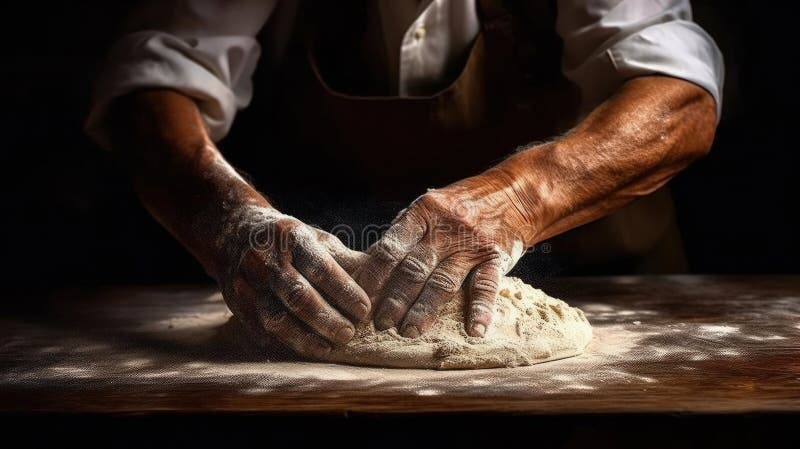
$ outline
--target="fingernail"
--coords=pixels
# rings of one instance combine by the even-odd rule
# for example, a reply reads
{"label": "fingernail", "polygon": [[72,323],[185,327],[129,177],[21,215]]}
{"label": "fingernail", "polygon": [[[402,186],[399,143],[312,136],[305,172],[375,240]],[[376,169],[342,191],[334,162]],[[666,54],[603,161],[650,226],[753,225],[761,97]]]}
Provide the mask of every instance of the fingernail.
{"label": "fingernail", "polygon": [[313,346],[311,350],[312,354],[315,358],[323,358],[327,356],[330,352],[331,351],[331,347],[329,345],[325,344],[321,344],[317,346]]}
{"label": "fingernail", "polygon": [[484,325],[480,323],[476,323],[472,325],[472,327],[473,333],[480,337],[483,337],[485,333],[486,329],[485,325]]}
{"label": "fingernail", "polygon": [[354,328],[348,326],[342,328],[336,333],[335,338],[337,342],[344,344],[350,341],[353,337],[355,332]]}
{"label": "fingernail", "polygon": [[403,328],[402,335],[407,338],[416,338],[420,336],[420,334],[419,330],[416,326],[412,325],[408,325]]}
{"label": "fingernail", "polygon": [[392,318],[385,317],[381,317],[375,321],[375,325],[376,329],[381,331],[389,329],[395,326],[395,323],[390,319]]}

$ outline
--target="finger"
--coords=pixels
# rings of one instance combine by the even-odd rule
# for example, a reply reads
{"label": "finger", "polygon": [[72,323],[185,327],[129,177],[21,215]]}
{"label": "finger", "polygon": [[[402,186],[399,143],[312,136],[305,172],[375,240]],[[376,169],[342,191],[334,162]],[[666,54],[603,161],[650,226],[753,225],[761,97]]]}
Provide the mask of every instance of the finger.
{"label": "finger", "polygon": [[305,278],[293,267],[287,264],[280,269],[271,273],[269,283],[272,290],[281,300],[289,312],[323,337],[334,343],[345,344],[353,337],[355,330],[352,324],[334,308],[325,302],[321,296]]}
{"label": "finger", "polygon": [[318,358],[323,358],[330,352],[331,348],[330,344],[315,334],[286,311],[281,305],[265,301],[267,293],[258,291],[243,279],[239,278],[233,282],[233,293],[236,298],[229,302],[236,317],[257,344],[265,345],[272,340],[277,340],[285,346],[302,355]]}
{"label": "finger", "polygon": [[301,355],[308,356],[319,359],[323,358],[329,354],[331,350],[331,345],[316,334],[286,310],[278,307],[274,307],[266,310],[260,314],[261,324],[265,331],[272,335],[285,345]]}
{"label": "finger", "polygon": [[[268,351],[294,349],[275,335],[273,330],[264,325],[271,313],[276,313],[273,307],[282,308],[280,304],[272,303],[273,310],[268,311],[269,302],[265,300],[267,293],[254,288],[245,278],[236,278],[232,284],[232,296],[226,296],[229,307],[254,344]],[[317,340],[309,340],[307,353],[314,353],[320,358],[330,350],[330,345],[322,339],[313,335]],[[315,342],[320,343],[314,346],[313,351],[310,345]]]}
{"label": "finger", "polygon": [[414,338],[426,332],[434,322],[438,312],[445,303],[451,300],[453,296],[461,287],[471,268],[466,260],[456,257],[449,257],[437,266],[428,278],[416,302],[412,305],[403,322],[400,333],[405,337]]}
{"label": "finger", "polygon": [[[386,286],[380,294],[374,320],[377,330],[384,330],[395,326],[401,322],[421,291],[430,275],[436,267],[437,259],[429,245],[419,245],[408,254],[392,273],[391,278],[387,281]],[[413,332],[413,328],[408,331]]]}
{"label": "finger", "polygon": [[337,306],[342,311],[348,314],[359,322],[368,316],[371,304],[367,295],[363,290],[321,245],[311,244],[295,246],[293,253],[294,265],[303,276],[315,287],[323,293],[325,298]]}
{"label": "finger", "polygon": [[227,305],[231,311],[241,323],[255,341],[259,343],[266,340],[268,336],[264,328],[261,324],[260,311],[257,306],[260,301],[263,294],[261,294],[243,278],[237,277],[231,284],[230,290],[223,292]]}
{"label": "finger", "polygon": [[469,281],[468,302],[469,300],[466,330],[469,336],[480,337],[484,336],[486,331],[491,323],[495,298],[498,292],[500,278],[502,269],[498,260],[493,259],[477,266],[472,272]]}
{"label": "finger", "polygon": [[366,253],[359,251],[352,250],[347,246],[336,236],[321,230],[315,229],[318,241],[323,245],[337,263],[348,273],[353,274],[360,266],[366,262],[369,257]]}
{"label": "finger", "polygon": [[355,276],[357,281],[371,297],[380,291],[394,269],[405,257],[412,248],[422,239],[426,228],[424,222],[412,210],[402,215],[387,231],[381,239],[368,249],[369,258],[358,271]]}

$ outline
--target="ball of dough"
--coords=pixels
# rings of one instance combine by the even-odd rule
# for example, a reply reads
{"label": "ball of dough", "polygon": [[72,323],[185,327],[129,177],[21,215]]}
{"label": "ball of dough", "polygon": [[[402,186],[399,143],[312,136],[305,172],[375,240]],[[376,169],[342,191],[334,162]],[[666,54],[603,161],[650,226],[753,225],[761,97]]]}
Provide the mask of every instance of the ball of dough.
{"label": "ball of dough", "polygon": [[514,277],[503,277],[500,283],[499,293],[495,300],[493,320],[484,337],[469,337],[464,328],[466,298],[461,290],[444,308],[431,328],[419,338],[412,339],[401,336],[395,328],[377,332],[371,320],[357,328],[354,338],[345,346],[336,348],[325,358],[329,361],[358,365],[410,368],[465,369],[508,367],[529,365],[577,355],[583,352],[592,337],[591,326],[582,311],[546,294]]}

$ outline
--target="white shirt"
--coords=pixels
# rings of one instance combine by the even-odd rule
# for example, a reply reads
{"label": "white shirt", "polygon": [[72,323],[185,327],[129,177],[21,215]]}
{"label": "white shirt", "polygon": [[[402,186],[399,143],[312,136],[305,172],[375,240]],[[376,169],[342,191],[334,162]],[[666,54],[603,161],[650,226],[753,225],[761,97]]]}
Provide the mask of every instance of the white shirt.
{"label": "white shirt", "polygon": [[[112,99],[136,89],[148,87],[168,87],[180,91],[196,100],[212,139],[217,141],[226,135],[238,110],[250,104],[253,88],[251,79],[262,50],[255,37],[263,27],[270,38],[265,43],[265,63],[275,64],[285,48],[297,8],[297,0],[154,0],[145,5],[130,18],[126,33],[114,44],[105,68],[97,80],[92,110],[87,121],[87,129],[104,147],[108,146],[102,119]],[[683,79],[703,87],[714,97],[720,117],[724,68],[722,54],[711,37],[693,21],[689,0],[558,0],[557,30],[564,42],[562,71],[582,92],[583,110],[588,111],[608,97],[628,78],[650,74],[661,74]],[[373,58],[373,74],[384,78],[399,96],[428,95],[442,87],[448,67],[464,56],[480,29],[475,0],[376,0],[369,2],[367,33],[373,33],[369,41],[384,43],[384,58]]]}

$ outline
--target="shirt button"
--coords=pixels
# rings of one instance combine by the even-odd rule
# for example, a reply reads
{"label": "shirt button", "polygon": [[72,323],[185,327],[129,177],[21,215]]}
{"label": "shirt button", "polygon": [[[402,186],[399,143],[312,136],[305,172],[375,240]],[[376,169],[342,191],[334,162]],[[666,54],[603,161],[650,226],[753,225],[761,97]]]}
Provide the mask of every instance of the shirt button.
{"label": "shirt button", "polygon": [[418,40],[423,38],[426,34],[426,29],[423,27],[421,26],[417,28],[414,33],[414,37]]}

